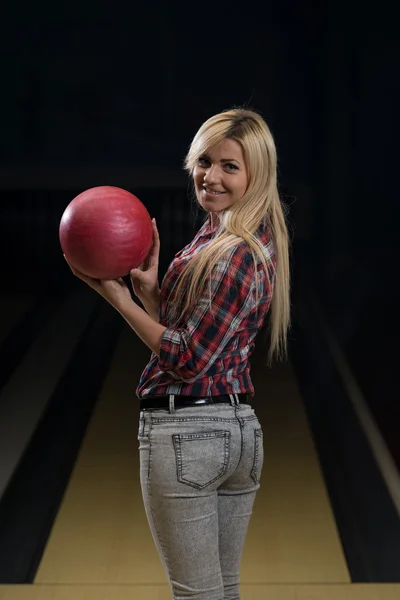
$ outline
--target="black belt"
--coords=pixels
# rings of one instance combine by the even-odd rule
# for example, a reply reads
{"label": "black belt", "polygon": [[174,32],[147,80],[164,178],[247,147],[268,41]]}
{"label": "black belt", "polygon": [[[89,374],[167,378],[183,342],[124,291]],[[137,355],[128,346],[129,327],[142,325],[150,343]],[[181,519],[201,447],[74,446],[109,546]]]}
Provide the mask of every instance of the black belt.
{"label": "black belt", "polygon": [[[195,406],[208,405],[220,403],[231,403],[230,396],[227,394],[224,395],[216,396],[198,397],[177,395],[174,395],[174,407],[179,408]],[[145,398],[140,400],[140,410],[169,409],[169,396],[161,396],[157,397]],[[247,394],[240,394],[233,394],[234,398],[238,398],[239,402],[249,404]]]}

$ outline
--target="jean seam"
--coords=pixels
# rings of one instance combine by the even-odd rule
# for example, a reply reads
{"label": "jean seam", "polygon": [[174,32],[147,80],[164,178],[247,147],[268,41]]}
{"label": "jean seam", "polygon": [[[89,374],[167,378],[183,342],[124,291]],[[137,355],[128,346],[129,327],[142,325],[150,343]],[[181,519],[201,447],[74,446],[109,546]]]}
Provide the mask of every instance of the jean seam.
{"label": "jean seam", "polygon": [[[152,417],[152,424],[166,424],[192,422],[222,422],[233,423],[237,422],[238,417],[229,418],[217,417],[175,417],[171,418],[165,417]],[[240,419],[244,422],[251,422],[257,420],[257,416],[248,416]]]}
{"label": "jean seam", "polygon": [[232,423],[236,422],[236,418],[211,417],[172,417],[174,418],[153,417],[153,423],[160,424],[168,423],[172,423],[199,422],[228,422]]}
{"label": "jean seam", "polygon": [[254,461],[251,476],[255,484],[259,484],[259,478],[257,477],[257,473],[259,458],[259,446],[262,440],[262,432],[261,428],[259,428],[254,430]]}
{"label": "jean seam", "polygon": [[152,439],[151,435],[152,431],[152,418],[150,414],[149,417],[149,422],[148,426],[149,430],[148,429],[149,449],[148,469],[148,480],[150,479],[151,469],[152,449]]}
{"label": "jean seam", "polygon": [[167,554],[164,549],[162,544],[160,536],[156,526],[156,521],[154,517],[154,513],[152,505],[152,499],[150,491],[151,489],[149,477],[147,481],[148,490],[149,510],[150,508],[151,517],[158,545],[162,553],[162,556],[168,573],[168,577],[172,594],[175,599],[175,595],[173,590],[172,581],[172,572],[167,558]]}

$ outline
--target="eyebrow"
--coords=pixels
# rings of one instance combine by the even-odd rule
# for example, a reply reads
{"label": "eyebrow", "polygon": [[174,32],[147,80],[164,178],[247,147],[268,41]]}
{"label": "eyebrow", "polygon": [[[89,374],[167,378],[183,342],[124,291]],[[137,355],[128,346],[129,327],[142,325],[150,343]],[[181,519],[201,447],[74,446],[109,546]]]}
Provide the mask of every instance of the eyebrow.
{"label": "eyebrow", "polygon": [[[237,162],[238,164],[242,164],[237,159],[231,158],[224,158],[219,162]],[[201,156],[208,159],[211,158],[205,153]]]}

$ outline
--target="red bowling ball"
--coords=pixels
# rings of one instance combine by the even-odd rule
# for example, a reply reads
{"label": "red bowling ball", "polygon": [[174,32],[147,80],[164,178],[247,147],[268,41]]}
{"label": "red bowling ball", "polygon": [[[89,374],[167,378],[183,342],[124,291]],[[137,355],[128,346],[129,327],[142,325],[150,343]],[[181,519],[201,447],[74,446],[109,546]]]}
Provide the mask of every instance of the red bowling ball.
{"label": "red bowling ball", "polygon": [[95,279],[115,279],[129,274],[130,270],[139,266],[146,258],[152,245],[152,225],[150,216],[146,208],[138,198],[126,190],[110,186],[100,186],[86,190],[74,198],[67,207],[62,216],[59,229],[60,244],[69,263],[80,272]]}

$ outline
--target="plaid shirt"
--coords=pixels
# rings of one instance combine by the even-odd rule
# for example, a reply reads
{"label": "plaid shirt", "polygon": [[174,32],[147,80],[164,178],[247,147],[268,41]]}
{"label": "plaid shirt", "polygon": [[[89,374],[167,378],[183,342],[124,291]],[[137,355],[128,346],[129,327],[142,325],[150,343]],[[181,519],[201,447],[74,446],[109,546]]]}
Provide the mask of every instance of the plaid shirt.
{"label": "plaid shirt", "polygon": [[[247,393],[254,396],[254,389],[250,375],[249,358],[254,349],[254,338],[262,325],[272,298],[275,262],[275,255],[270,229],[261,224],[256,234],[265,248],[266,264],[271,264],[267,274],[259,258],[257,268],[259,276],[259,297],[257,306],[255,294],[255,271],[251,251],[245,242],[233,248],[215,264],[210,277],[211,289],[211,309],[209,288],[205,293],[180,328],[169,327],[165,312],[168,295],[185,263],[205,247],[215,236],[218,227],[211,228],[210,216],[189,245],[176,254],[166,273],[162,283],[159,313],[159,322],[167,328],[162,337],[159,357],[154,353],[142,374],[136,392],[138,398],[171,394],[200,397],[233,393]],[[169,301],[175,302],[178,310],[184,304],[172,295]]]}

